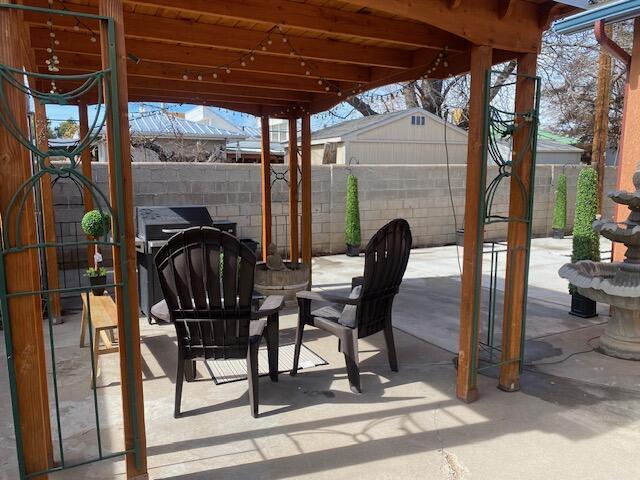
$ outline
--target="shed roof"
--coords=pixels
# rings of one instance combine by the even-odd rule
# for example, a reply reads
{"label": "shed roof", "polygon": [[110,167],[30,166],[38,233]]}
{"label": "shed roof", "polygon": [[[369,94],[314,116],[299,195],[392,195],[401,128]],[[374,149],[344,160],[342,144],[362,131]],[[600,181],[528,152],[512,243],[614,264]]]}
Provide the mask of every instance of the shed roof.
{"label": "shed roof", "polygon": [[[446,123],[443,119],[419,107],[414,108],[368,116],[342,122],[316,131],[312,133],[312,140],[335,139],[335,141],[340,141],[346,136],[356,135],[363,132],[392,122],[401,118],[413,115],[422,115],[430,117],[432,120],[441,123]],[[458,129],[460,128],[452,124],[447,124],[451,128]]]}

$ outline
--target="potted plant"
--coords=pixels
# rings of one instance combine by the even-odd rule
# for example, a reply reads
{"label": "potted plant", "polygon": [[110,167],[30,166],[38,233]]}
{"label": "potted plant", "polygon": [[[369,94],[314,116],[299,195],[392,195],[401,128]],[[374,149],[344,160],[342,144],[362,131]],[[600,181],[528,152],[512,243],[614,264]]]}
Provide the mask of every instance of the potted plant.
{"label": "potted plant", "polygon": [[[579,172],[576,197],[576,205],[573,230],[572,263],[584,260],[600,261],[599,235],[593,231],[592,225],[596,218],[597,212],[597,171],[592,168],[586,168]],[[589,318],[597,316],[596,309],[596,302],[579,294],[576,286],[568,285],[572,297],[570,314],[584,318]]]}
{"label": "potted plant", "polygon": [[564,238],[566,228],[567,188],[566,181],[567,183],[567,178],[565,174],[560,174],[557,181],[557,185],[552,228],[552,234],[553,238],[558,239]]}
{"label": "potted plant", "polygon": [[93,267],[89,267],[86,271],[85,276],[88,277],[90,284],[92,287],[92,293],[96,296],[101,296],[104,294],[107,277],[107,271],[105,267],[101,266],[97,268]]}
{"label": "potted plant", "polygon": [[358,186],[357,178],[350,173],[347,178],[346,208],[345,219],[345,239],[347,247],[347,256],[358,256],[360,253],[361,235],[361,231],[359,211]]}
{"label": "potted plant", "polygon": [[[111,220],[108,214],[99,210],[92,210],[84,215],[81,222],[81,228],[87,236],[95,240],[106,237],[111,228]],[[98,247],[99,246],[95,245],[94,266],[87,269],[85,274],[89,279],[92,289],[93,295],[100,296],[104,294],[107,275],[107,269],[100,265],[103,260]]]}

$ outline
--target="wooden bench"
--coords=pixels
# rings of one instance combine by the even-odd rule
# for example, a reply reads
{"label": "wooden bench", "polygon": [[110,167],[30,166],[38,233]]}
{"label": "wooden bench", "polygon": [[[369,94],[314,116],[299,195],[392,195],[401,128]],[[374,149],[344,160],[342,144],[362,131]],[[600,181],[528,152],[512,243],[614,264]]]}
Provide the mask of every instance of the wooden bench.
{"label": "wooden bench", "polygon": [[84,347],[86,334],[90,324],[92,329],[91,338],[93,342],[92,349],[94,376],[96,380],[100,372],[99,367],[99,356],[104,354],[118,352],[117,339],[117,310],[116,305],[110,295],[95,296],[90,292],[88,296],[89,301],[87,306],[87,295],[81,295],[83,304],[82,318],[80,340],[80,347]]}

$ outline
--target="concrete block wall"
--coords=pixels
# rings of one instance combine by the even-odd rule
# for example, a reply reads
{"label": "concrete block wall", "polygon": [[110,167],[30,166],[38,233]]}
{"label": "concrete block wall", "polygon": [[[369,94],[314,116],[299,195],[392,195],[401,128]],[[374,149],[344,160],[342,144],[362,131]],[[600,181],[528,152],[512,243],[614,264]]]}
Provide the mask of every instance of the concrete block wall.
{"label": "concrete block wall", "polygon": [[[321,165],[312,167],[313,254],[339,253],[344,251],[344,224],[346,177],[350,172],[358,177],[363,246],[379,227],[394,218],[403,217],[411,224],[415,247],[442,245],[455,242],[455,229],[462,227],[465,213],[464,197],[466,178],[465,165],[451,165],[448,178],[446,165],[409,165],[365,166]],[[137,206],[158,205],[206,205],[214,219],[227,219],[237,223],[239,236],[260,241],[262,220],[261,215],[260,165],[245,164],[159,163],[145,162],[133,164],[135,202]],[[533,230],[536,237],[550,235],[557,177],[564,171],[568,178],[568,221],[571,228],[575,203],[575,190],[580,166],[543,165],[537,168]],[[288,184],[282,180],[274,180],[272,188],[273,237],[282,252],[288,253]],[[56,221],[79,221],[82,216],[81,197],[79,189],[65,180],[59,180],[54,187]],[[495,195],[493,214],[507,215],[509,200],[508,179],[504,179]],[[107,164],[93,163],[93,174],[98,187],[106,192]],[[505,239],[506,224],[493,224],[486,227],[486,239]],[[606,182],[606,191],[615,187],[615,170],[608,167]],[[605,200],[605,218],[613,214],[612,202]],[[288,178],[285,165],[274,165],[274,170]],[[498,169],[489,167],[488,179],[495,177]],[[449,182],[456,214],[456,223],[452,212]]]}

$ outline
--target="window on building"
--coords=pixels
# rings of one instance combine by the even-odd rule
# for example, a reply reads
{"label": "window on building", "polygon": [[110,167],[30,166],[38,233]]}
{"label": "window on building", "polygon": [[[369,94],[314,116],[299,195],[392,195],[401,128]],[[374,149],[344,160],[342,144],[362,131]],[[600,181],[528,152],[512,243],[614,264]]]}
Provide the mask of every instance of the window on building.
{"label": "window on building", "polygon": [[411,124],[414,125],[424,126],[425,124],[426,117],[425,116],[417,115],[413,115],[411,118]]}

